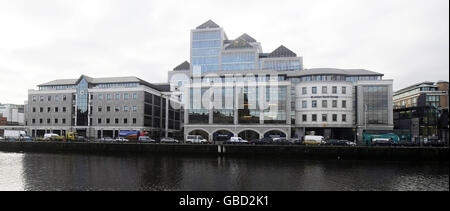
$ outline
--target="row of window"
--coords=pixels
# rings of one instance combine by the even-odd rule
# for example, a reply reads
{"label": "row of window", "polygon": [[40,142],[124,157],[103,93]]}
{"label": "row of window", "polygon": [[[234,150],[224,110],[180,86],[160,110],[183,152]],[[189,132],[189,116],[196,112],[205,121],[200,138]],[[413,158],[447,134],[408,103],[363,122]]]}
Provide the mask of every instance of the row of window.
{"label": "row of window", "polygon": [[[137,112],[137,106],[123,106],[123,111],[125,112],[129,112],[131,108],[133,112]],[[97,110],[98,112],[102,112],[103,111],[103,107],[102,106],[98,106]],[[119,106],[115,106],[114,109],[115,112],[120,112],[120,108]],[[53,112],[58,113],[59,111],[59,107],[54,107]],[[111,106],[106,106],[106,111],[109,112],[111,111]],[[47,107],[47,111],[48,113],[52,112],[52,107]],[[44,112],[44,108],[40,106],[39,111],[40,113]],[[67,110],[66,107],[62,107],[62,111],[64,114]],[[33,113],[36,113],[37,110],[36,107],[33,107],[32,110]],[[91,115],[92,113],[92,106],[91,108]]]}
{"label": "row of window", "polygon": [[[56,119],[53,119],[53,123],[56,124],[66,124],[66,119],[64,118],[61,119],[61,121],[60,123],[58,118],[54,118]],[[129,118],[123,118],[123,120],[121,123],[125,124],[129,124],[128,119]],[[106,118],[105,121],[106,124],[111,124],[111,120],[110,118]],[[137,119],[136,118],[132,118],[132,124],[136,124],[137,123]],[[51,119],[49,118],[47,118],[46,121],[47,124],[52,124]],[[115,124],[119,124],[119,118],[115,118],[114,121]],[[98,118],[97,122],[98,124],[102,124],[102,119],[100,118]],[[39,124],[43,124],[43,118],[39,119]],[[36,119],[32,119],[32,124],[36,124]],[[92,117],[90,120],[92,126]]]}
{"label": "row of window", "polygon": [[[130,96],[133,99],[137,99],[137,93],[133,93],[130,95],[129,93],[119,94],[121,93],[117,93],[113,94],[97,94],[97,100],[104,100],[102,99],[110,100],[114,97],[115,100],[120,100],[123,95],[123,99],[126,100],[130,99]],[[93,96],[91,93],[90,98],[92,100],[93,100]]]}
{"label": "row of window", "polygon": [[[123,111],[125,112],[129,112],[131,107],[133,112],[137,112],[137,106],[123,106]],[[120,106],[114,106],[114,111],[116,112],[120,112]],[[97,109],[98,112],[103,112],[103,108],[102,106],[98,106]],[[111,106],[106,106],[106,112],[111,112]],[[91,110],[92,111],[92,108],[91,106]],[[91,112],[91,114],[93,113]]]}
{"label": "row of window", "polygon": [[[322,100],[321,105],[322,108],[328,108],[328,100]],[[337,108],[338,106],[338,100],[332,100],[331,108]],[[303,100],[302,103],[302,108],[308,108],[308,102],[307,100]],[[311,103],[311,107],[313,108],[317,108],[317,100],[312,100]],[[342,100],[341,103],[341,108],[347,108],[347,102],[346,100]]]}
{"label": "row of window", "polygon": [[[65,101],[67,100],[67,96],[65,95],[56,95],[52,98],[53,97],[49,95],[48,97],[47,95],[47,101],[50,102],[51,102],[53,98],[55,102],[61,101],[59,100]],[[39,100],[40,102],[44,101],[45,97],[43,96],[39,96]],[[37,98],[38,96],[32,96],[32,101],[35,102],[37,101]]]}
{"label": "row of window", "polygon": [[[321,93],[324,94],[328,94],[328,87],[326,86],[322,86],[321,89],[322,90]],[[332,86],[331,93],[332,94],[337,94],[338,92],[338,87],[336,86]],[[313,94],[317,94],[318,87],[311,87],[311,93]],[[341,86],[341,94],[346,94],[347,92],[347,87],[343,86],[342,88]],[[304,95],[308,94],[307,91],[307,87],[302,87],[302,94]]]}
{"label": "row of window", "polygon": [[[53,111],[56,113],[60,112],[59,111],[59,107],[54,107],[54,110]],[[47,107],[47,112],[49,112],[47,113],[52,112],[52,108],[53,107]],[[43,107],[39,107],[39,111],[40,113],[44,112],[44,108]],[[37,109],[36,107],[33,107],[32,110],[33,113],[36,113]],[[67,111],[66,107],[62,107],[62,112],[66,112]]]}
{"label": "row of window", "polygon": [[293,77],[288,78],[290,81],[296,83],[304,81],[350,81],[355,82],[361,80],[380,80],[383,78],[380,76],[354,76],[336,75],[315,75],[311,76]]}
{"label": "row of window", "polygon": [[[332,114],[331,117],[331,121],[334,122],[338,122],[338,115],[336,114]],[[311,114],[311,118],[310,116],[312,122],[316,122],[318,121],[317,116],[318,118],[317,114]],[[322,122],[328,122],[328,114],[322,114]],[[347,121],[347,117],[346,114],[342,114],[341,117],[341,122],[345,122]],[[302,116],[302,121],[304,122],[308,122],[308,115],[304,114]]]}

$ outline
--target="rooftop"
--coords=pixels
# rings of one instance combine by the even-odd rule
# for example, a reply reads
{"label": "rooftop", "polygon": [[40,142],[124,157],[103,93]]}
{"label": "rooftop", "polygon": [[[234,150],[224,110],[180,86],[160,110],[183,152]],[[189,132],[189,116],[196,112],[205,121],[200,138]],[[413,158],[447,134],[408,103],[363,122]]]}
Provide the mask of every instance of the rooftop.
{"label": "rooftop", "polygon": [[195,29],[200,29],[215,28],[220,28],[220,26],[216,24],[216,23],[211,20],[208,20],[208,21],[202,24]]}
{"label": "rooftop", "polygon": [[90,84],[102,84],[123,83],[139,83],[141,84],[157,90],[161,91],[159,87],[157,86],[134,76],[116,77],[93,78],[84,75],[82,75],[77,79],[59,79],[48,82],[47,83],[39,84],[38,87],[45,86],[49,86],[70,85],[75,85],[83,78]]}

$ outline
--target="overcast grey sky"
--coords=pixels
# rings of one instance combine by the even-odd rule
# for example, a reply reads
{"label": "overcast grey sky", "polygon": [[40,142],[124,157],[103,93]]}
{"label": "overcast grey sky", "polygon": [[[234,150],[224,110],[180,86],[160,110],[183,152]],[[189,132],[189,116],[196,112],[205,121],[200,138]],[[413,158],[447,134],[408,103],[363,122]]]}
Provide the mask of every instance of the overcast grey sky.
{"label": "overcast grey sky", "polygon": [[158,83],[167,81],[167,72],[182,62],[189,59],[189,36],[190,30],[211,19],[224,28],[230,40],[246,32],[261,43],[264,52],[270,52],[282,44],[303,57],[305,67],[361,68],[383,73],[386,79],[394,79],[394,91],[420,81],[449,80],[449,0],[277,0],[227,0],[223,1],[211,0],[105,0],[101,1],[87,0],[0,0],[0,102],[23,104],[27,97],[27,89],[37,89],[36,85],[56,79],[77,78],[82,74],[93,77],[136,76],[150,82]]}

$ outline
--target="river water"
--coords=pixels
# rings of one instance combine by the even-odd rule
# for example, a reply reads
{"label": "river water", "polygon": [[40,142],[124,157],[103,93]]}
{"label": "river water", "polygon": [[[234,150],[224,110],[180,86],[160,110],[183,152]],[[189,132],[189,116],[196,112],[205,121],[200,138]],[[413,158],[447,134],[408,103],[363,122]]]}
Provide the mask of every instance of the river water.
{"label": "river water", "polygon": [[116,155],[49,154],[39,153],[12,153],[0,152],[0,190],[149,190],[171,190],[194,191],[204,190],[219,191],[261,191],[280,190],[287,191],[296,190],[300,191],[321,190],[414,190],[425,191],[430,190],[449,191],[449,163],[427,162],[356,161],[330,160],[302,160],[268,157],[247,158],[235,157],[202,157],[155,155],[144,156]]}

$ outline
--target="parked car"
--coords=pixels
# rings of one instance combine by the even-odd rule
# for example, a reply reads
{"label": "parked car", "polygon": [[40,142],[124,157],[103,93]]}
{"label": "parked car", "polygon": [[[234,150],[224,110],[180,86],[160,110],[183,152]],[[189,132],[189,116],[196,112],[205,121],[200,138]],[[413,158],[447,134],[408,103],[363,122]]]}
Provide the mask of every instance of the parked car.
{"label": "parked car", "polygon": [[346,145],[346,143],[341,141],[342,140],[334,139],[330,139],[326,141],[325,145]]}
{"label": "parked car", "polygon": [[346,143],[346,145],[352,146],[356,146],[358,145],[354,142],[346,140],[344,140]]}
{"label": "parked car", "polygon": [[287,145],[291,143],[285,138],[273,138],[273,142],[274,144],[283,145]]}
{"label": "parked car", "polygon": [[289,140],[290,144],[299,145],[303,144],[303,141],[301,139],[297,138],[293,138]]}
{"label": "parked car", "polygon": [[128,142],[129,140],[122,137],[119,137],[117,138],[113,141],[120,142]]}
{"label": "parked car", "polygon": [[100,141],[105,142],[111,142],[115,140],[110,137],[103,137],[105,138],[101,138]]}
{"label": "parked car", "polygon": [[248,140],[249,144],[257,144],[259,140],[260,139],[250,139],[252,140]]}
{"label": "parked car", "polygon": [[250,143],[248,141],[243,139],[240,137],[231,137],[230,139],[224,142],[224,144],[246,144]]}
{"label": "parked car", "polygon": [[397,143],[393,145],[397,146],[415,146],[416,144],[414,142],[406,140],[402,139],[404,140],[401,140]]}
{"label": "parked car", "polygon": [[437,137],[432,137],[428,139],[424,139],[424,146],[444,146],[444,142],[442,141]]}
{"label": "parked car", "polygon": [[148,136],[140,136],[138,139],[138,141],[142,142],[155,143],[156,143],[156,141],[152,139]]}
{"label": "parked car", "polygon": [[273,144],[273,139],[270,137],[265,137],[263,138],[258,140],[255,144],[261,145],[268,144]]}
{"label": "parked car", "polygon": [[304,140],[304,144],[309,145],[319,145],[326,144],[326,142],[323,136],[308,135],[306,136],[305,136]]}
{"label": "parked car", "polygon": [[63,140],[64,138],[64,137],[57,134],[49,133],[45,134],[44,135],[44,140],[54,141],[57,140]]}
{"label": "parked car", "polygon": [[3,136],[2,138],[0,135],[0,140],[5,140]]}
{"label": "parked car", "polygon": [[23,136],[22,140],[25,141],[32,141],[33,139],[31,137],[27,136]]}
{"label": "parked car", "polygon": [[188,135],[185,142],[187,143],[194,144],[206,144],[211,143],[207,141],[209,140],[204,139],[202,136],[198,135]]}
{"label": "parked car", "polygon": [[162,138],[160,141],[160,143],[179,143],[179,141],[173,138],[169,137],[165,138]]}

